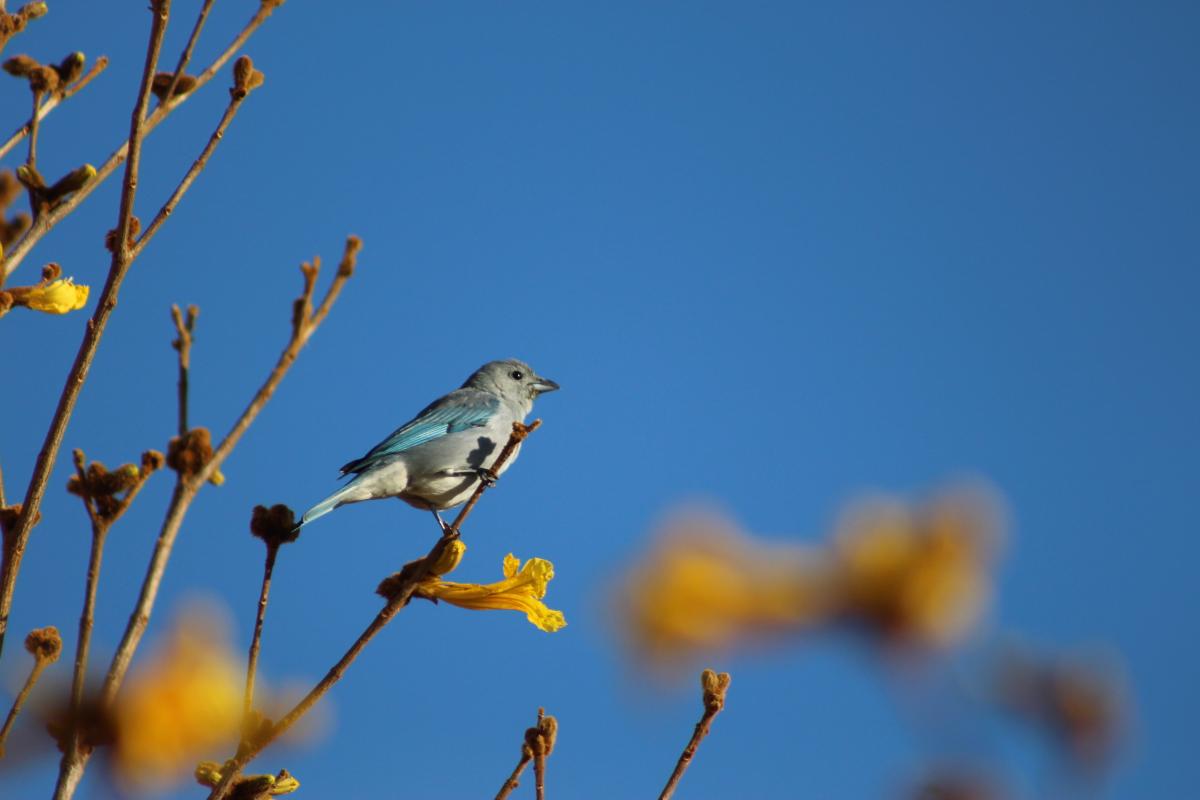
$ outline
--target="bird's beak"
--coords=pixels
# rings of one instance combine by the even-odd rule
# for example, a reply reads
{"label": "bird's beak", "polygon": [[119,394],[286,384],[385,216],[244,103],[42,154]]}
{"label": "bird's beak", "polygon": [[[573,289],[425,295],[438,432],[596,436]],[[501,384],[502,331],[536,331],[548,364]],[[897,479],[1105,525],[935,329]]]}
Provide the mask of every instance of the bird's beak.
{"label": "bird's beak", "polygon": [[538,377],[532,384],[532,388],[539,394],[557,390],[560,388],[559,384],[552,380],[540,377]]}

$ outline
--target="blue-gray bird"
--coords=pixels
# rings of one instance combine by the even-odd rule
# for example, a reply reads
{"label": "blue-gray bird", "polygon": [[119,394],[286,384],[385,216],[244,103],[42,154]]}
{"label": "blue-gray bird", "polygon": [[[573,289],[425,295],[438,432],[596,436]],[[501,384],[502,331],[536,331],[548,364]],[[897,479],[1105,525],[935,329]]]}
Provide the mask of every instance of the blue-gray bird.
{"label": "blue-gray bird", "polygon": [[[512,359],[489,362],[478,369],[459,388],[438,399],[364,455],[341,467],[342,476],[355,475],[346,485],[302,514],[300,527],[343,505],[369,500],[396,497],[417,508],[432,511],[443,529],[447,527],[438,512],[466,502],[480,480],[493,480],[490,467],[511,435],[513,422],[525,420],[537,395],[559,389],[557,382],[539,376],[523,361]],[[520,447],[500,468],[501,473],[514,463]]]}

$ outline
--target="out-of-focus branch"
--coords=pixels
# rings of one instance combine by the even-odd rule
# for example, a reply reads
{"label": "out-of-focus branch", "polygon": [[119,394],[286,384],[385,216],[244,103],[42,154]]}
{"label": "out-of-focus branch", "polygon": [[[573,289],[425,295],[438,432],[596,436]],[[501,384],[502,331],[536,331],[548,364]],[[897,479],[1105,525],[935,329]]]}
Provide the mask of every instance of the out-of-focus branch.
{"label": "out-of-focus branch", "polygon": [[[97,168],[95,177],[63,202],[39,217],[21,239],[9,248],[3,261],[3,270],[5,277],[10,276],[32,249],[55,225],[71,213],[123,163],[129,154],[128,141],[111,154],[101,166]],[[149,134],[170,114],[214,77],[217,72],[238,52],[248,39],[266,20],[276,8],[283,4],[283,0],[262,0],[258,9],[242,30],[229,45],[204,71],[197,75],[190,91],[167,97],[146,119],[143,134]]]}
{"label": "out-of-focus branch", "polygon": [[179,337],[171,343],[178,352],[178,429],[180,437],[188,433],[188,411],[190,354],[195,323],[199,312],[198,306],[189,304],[185,318],[178,305],[172,305],[172,317]]}
{"label": "out-of-focus branch", "polygon": [[78,631],[68,719],[70,726],[65,733],[65,745],[60,774],[60,784],[72,771],[71,766],[79,761],[81,750],[90,751],[91,743],[82,741],[81,721],[89,652],[103,551],[107,535],[111,527],[129,508],[151,474],[164,464],[163,454],[149,450],[142,455],[140,467],[128,464],[112,473],[96,462],[87,465],[83,450],[76,449],[72,452],[77,475],[68,485],[68,491],[80,495],[91,524],[92,540],[85,586],[85,598]]}
{"label": "out-of-focus branch", "polygon": [[[460,537],[461,527],[475,503],[488,487],[486,482],[480,481],[468,502],[428,553],[423,557],[406,565],[400,572],[384,580],[377,591],[389,600],[346,652],[309,693],[279,721],[262,732],[258,739],[243,742],[236,756],[223,766],[222,778],[209,795],[209,800],[221,800],[227,796],[245,766],[267,747],[285,733],[317,703],[342,677],[364,648],[410,600],[418,585],[433,575],[433,568],[445,555],[450,544]],[[515,421],[510,438],[493,463],[492,470],[498,472],[528,435],[540,426],[540,419],[527,426]]]}
{"label": "out-of-focus branch", "polygon": [[[123,183],[117,228],[117,246],[113,252],[108,277],[95,311],[87,327],[35,465],[23,504],[22,512],[11,534],[10,546],[4,549],[3,565],[0,569],[0,652],[2,648],[17,575],[29,534],[38,515],[42,499],[68,423],[108,320],[116,305],[119,289],[131,262],[128,240],[143,136],[151,84],[165,32],[171,0],[157,0],[152,7],[152,25],[142,79],[132,115],[129,142],[129,158]],[[42,214],[37,219],[43,219],[50,214]]]}
{"label": "out-of-focus branch", "polygon": [[666,785],[660,794],[659,800],[669,800],[694,756],[700,743],[707,735],[716,716],[723,708],[730,681],[729,673],[719,673],[706,669],[701,676],[702,693],[704,708],[704,714],[696,726],[689,742],[682,753]]}
{"label": "out-of-focus branch", "polygon": [[4,757],[4,743],[23,705],[45,668],[57,660],[61,652],[61,639],[56,628],[51,626],[32,631],[25,640],[26,649],[33,655],[35,662],[25,683],[15,700],[0,731],[0,758]]}
{"label": "out-of-focus branch", "polygon": [[[97,76],[107,68],[110,60],[105,56],[101,56],[95,61],[90,69],[75,82],[60,93],[54,93],[41,104],[38,108],[36,116],[37,121],[42,120],[63,102],[69,99],[83,89]],[[15,131],[6,142],[0,145],[0,158],[6,155],[21,141],[29,135],[35,124],[35,120],[31,115],[31,119]]]}

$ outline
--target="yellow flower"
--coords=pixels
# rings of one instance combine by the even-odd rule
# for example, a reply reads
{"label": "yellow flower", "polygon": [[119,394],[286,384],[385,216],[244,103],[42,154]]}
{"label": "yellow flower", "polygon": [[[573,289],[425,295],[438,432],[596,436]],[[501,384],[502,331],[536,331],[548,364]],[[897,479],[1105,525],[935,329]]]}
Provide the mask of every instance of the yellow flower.
{"label": "yellow flower", "polygon": [[44,285],[28,287],[14,287],[7,290],[12,296],[14,305],[19,305],[47,313],[64,314],[81,308],[86,304],[89,293],[89,286],[75,284],[70,277],[53,281]]}
{"label": "yellow flower", "polygon": [[723,518],[709,513],[689,512],[670,519],[651,552],[630,569],[619,594],[620,621],[638,652],[660,663],[736,646],[752,639],[762,639],[816,626],[827,618],[831,604],[827,563],[818,550],[789,544],[776,544],[754,539]]}
{"label": "yellow flower", "polygon": [[[503,565],[504,580],[490,584],[472,584],[438,580],[428,581],[419,586],[415,594],[428,599],[442,601],[461,607],[475,610],[506,609],[524,612],[528,620],[543,631],[554,632],[566,626],[563,612],[550,609],[542,602],[549,582],[554,576],[552,562],[538,558],[532,558],[523,565],[511,552],[505,559]],[[445,563],[455,562],[451,570],[461,556],[465,546],[455,549],[450,559],[442,558]],[[439,567],[446,565],[440,562]]]}
{"label": "yellow flower", "polygon": [[194,613],[186,617],[162,649],[131,679],[118,699],[115,714],[116,730],[115,765],[121,777],[136,788],[161,788],[191,768],[199,758],[212,755],[237,740],[242,711],[242,673],[214,619]]}
{"label": "yellow flower", "polygon": [[870,502],[851,513],[833,542],[839,566],[845,614],[894,642],[930,646],[945,646],[959,642],[974,629],[987,607],[991,591],[991,564],[999,529],[996,505],[985,492],[955,490],[922,507],[912,508],[896,501]]}

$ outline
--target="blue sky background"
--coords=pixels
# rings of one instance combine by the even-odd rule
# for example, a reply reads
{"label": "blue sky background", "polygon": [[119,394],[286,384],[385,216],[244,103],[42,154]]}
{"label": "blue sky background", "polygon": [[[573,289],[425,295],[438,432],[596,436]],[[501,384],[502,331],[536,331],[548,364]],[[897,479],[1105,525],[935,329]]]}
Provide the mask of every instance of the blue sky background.
{"label": "blue sky background", "polygon": [[[659,791],[700,710],[693,675],[664,690],[630,667],[605,616],[605,588],[677,502],[705,498],[764,535],[818,541],[861,490],[882,489],[917,497],[962,474],[989,478],[1008,500],[1013,522],[990,628],[1054,648],[1108,648],[1123,657],[1137,705],[1133,735],[1103,794],[1115,798],[1182,796],[1191,786],[1200,650],[1195,633],[1200,384],[1196,370],[1200,161],[1195,3],[578,3],[317,4],[293,1],[279,10],[246,49],[266,76],[182,207],[131,272],[65,443],[112,465],[166,444],[176,425],[170,303],[201,305],[193,362],[192,419],[223,435],[265,375],[286,338],[299,261],[320,252],[332,266],[348,232],[365,240],[358,276],[226,467],[227,485],[205,491],[185,523],[143,651],[154,646],[189,596],[214,596],[233,610],[238,650],[248,643],[263,547],[246,533],[251,506],[280,501],[301,509],[333,490],[337,470],[489,358],[520,356],[565,387],[536,408],[546,424],[470,522],[462,580],[494,580],[505,553],[551,558],[558,570],[548,598],[571,625],[547,636],[514,614],[413,606],[373,643],[330,697],[326,737],[314,746],[269,750],[261,769],[294,771],[307,797],[490,797],[514,765],[521,734],[541,704],[561,720],[548,783],[551,797],[639,797]],[[820,641],[714,664],[735,676],[729,704],[684,782],[680,797],[883,797],[933,759],[956,752],[986,759],[1026,796],[1048,788],[1048,758],[1035,740],[989,725],[965,738],[931,723],[868,652],[839,641]],[[266,682],[301,687],[316,680],[377,611],[376,581],[430,545],[430,519],[397,503],[373,503],[323,518],[280,556],[261,662]],[[75,48],[114,59],[104,76],[46,120],[38,162],[50,176],[106,157],[125,135],[150,20],[142,4],[56,3],[6,50],[54,61]],[[13,312],[0,323],[7,364],[0,455],[10,498],[23,488],[86,319]],[[1,676],[10,691],[27,669],[18,638],[35,625],[58,624],[72,654],[89,538],[78,500],[65,494],[70,458],[62,459],[23,566]],[[92,663],[105,665],[128,616],[170,490],[170,474],[158,475],[109,538]],[[148,140],[137,212],[148,220],[207,138],[226,100],[224,77],[189,102]],[[98,292],[108,263],[101,239],[116,217],[117,181],[107,183],[24,263],[17,284],[50,259]],[[255,7],[244,1],[217,3],[196,57],[206,65]],[[55,766],[52,758],[3,776],[13,798],[48,794]],[[200,3],[177,1],[164,60],[173,65]],[[5,77],[0,94],[11,127],[26,119],[26,87]],[[81,797],[105,796],[95,772]]]}

